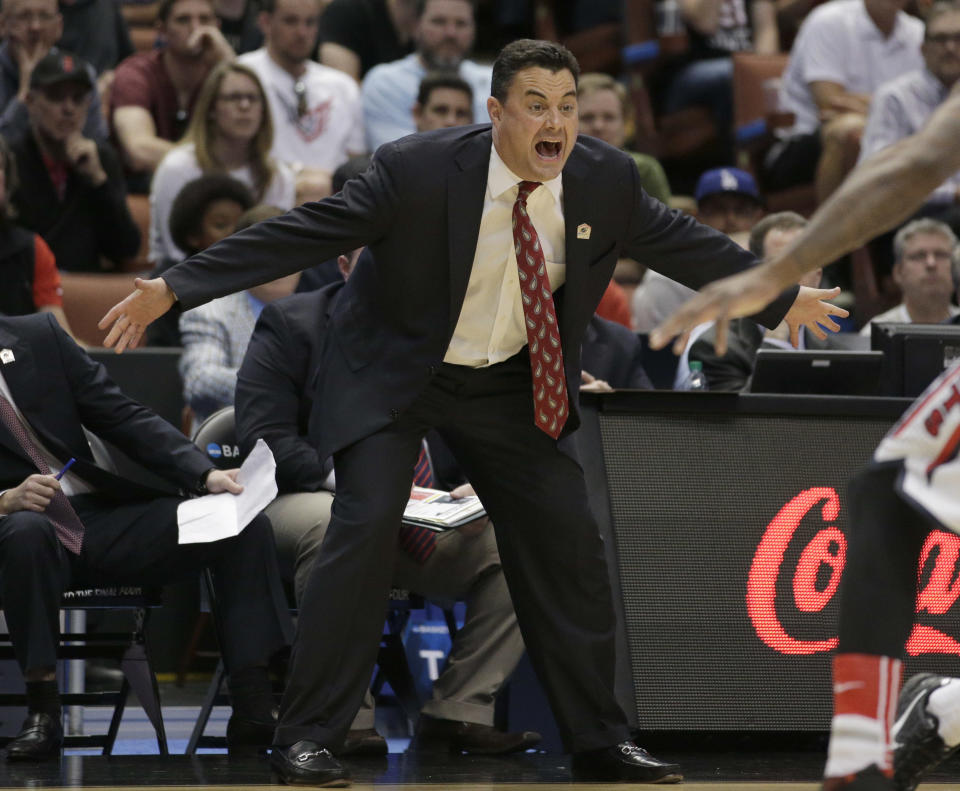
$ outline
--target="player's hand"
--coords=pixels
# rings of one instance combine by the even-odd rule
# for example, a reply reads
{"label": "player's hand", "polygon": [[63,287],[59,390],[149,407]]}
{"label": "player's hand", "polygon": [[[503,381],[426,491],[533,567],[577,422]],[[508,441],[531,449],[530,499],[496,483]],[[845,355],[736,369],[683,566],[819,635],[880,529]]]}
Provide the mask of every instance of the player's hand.
{"label": "player's hand", "polygon": [[237,483],[237,476],[239,472],[239,467],[227,470],[222,470],[216,469],[209,472],[205,482],[208,492],[212,494],[227,492],[237,495],[243,491],[243,486]]}
{"label": "player's hand", "polygon": [[173,293],[169,288],[163,278],[148,279],[136,278],[134,282],[136,290],[110,309],[97,325],[102,331],[111,328],[104,341],[104,346],[110,348],[115,346],[117,353],[121,353],[127,348],[136,348],[148,324],[165,313],[176,301]]}
{"label": "player's hand", "polygon": [[840,288],[826,289],[818,289],[801,286],[794,302],[784,318],[790,328],[790,342],[795,348],[799,347],[800,330],[804,325],[820,340],[826,339],[827,334],[822,327],[826,327],[833,332],[838,332],[841,328],[831,317],[836,316],[844,318],[850,315],[848,311],[824,301],[836,297],[840,292]]}
{"label": "player's hand", "polygon": [[37,512],[44,512],[55,494],[60,490],[60,483],[53,474],[32,474],[18,486],[5,492],[0,497],[0,513],[7,514],[25,510]]}
{"label": "player's hand", "polygon": [[759,312],[779,295],[784,286],[767,265],[762,265],[710,283],[651,331],[649,340],[651,348],[658,349],[667,345],[671,338],[675,338],[672,351],[679,356],[685,347],[690,332],[699,324],[712,321],[716,321],[716,347],[718,355],[725,354],[727,333],[730,320]]}

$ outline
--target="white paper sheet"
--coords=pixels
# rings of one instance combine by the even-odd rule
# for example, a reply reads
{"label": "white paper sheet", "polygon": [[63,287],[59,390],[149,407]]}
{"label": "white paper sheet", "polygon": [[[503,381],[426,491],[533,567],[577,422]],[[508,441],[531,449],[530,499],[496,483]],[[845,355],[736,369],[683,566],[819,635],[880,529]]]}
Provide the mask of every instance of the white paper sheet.
{"label": "white paper sheet", "polygon": [[277,496],[276,465],[272,452],[262,439],[258,439],[254,448],[243,463],[238,474],[238,481],[245,489],[238,496],[227,492],[207,495],[182,502],[178,507],[179,544],[211,542],[238,535],[253,519],[257,514]]}

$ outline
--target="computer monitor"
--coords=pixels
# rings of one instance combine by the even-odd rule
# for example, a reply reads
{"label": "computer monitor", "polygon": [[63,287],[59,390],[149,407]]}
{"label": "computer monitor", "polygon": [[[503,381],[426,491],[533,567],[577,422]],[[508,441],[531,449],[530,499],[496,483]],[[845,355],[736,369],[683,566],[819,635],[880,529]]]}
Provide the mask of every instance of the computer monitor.
{"label": "computer monitor", "polygon": [[960,326],[949,324],[875,323],[871,324],[871,348],[884,353],[881,395],[914,397],[918,395],[947,367],[960,355]]}
{"label": "computer monitor", "polygon": [[827,350],[794,350],[761,348],[757,352],[753,376],[748,389],[754,393],[784,393],[812,395],[843,395],[874,396],[878,395],[883,354],[875,351]]}

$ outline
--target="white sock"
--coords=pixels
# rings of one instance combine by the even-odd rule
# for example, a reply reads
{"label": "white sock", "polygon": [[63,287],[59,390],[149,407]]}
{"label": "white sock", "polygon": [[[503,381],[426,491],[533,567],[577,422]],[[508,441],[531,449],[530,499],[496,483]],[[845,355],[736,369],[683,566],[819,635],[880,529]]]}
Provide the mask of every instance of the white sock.
{"label": "white sock", "polygon": [[928,711],[938,718],[939,724],[938,732],[947,746],[953,747],[960,743],[960,679],[953,679],[931,693],[927,707]]}
{"label": "white sock", "polygon": [[843,714],[832,717],[827,763],[824,772],[825,777],[842,777],[853,774],[872,765],[884,769],[889,768],[887,730],[887,725],[884,721],[855,714]]}

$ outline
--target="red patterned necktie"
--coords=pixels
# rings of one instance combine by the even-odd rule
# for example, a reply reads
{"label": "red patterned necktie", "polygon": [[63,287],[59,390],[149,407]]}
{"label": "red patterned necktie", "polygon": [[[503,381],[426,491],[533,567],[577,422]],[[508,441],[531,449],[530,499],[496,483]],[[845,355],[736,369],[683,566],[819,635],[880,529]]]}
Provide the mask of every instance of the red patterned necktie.
{"label": "red patterned necktie", "polygon": [[[402,524],[399,536],[399,542],[400,548],[409,554],[413,559],[422,564],[431,556],[436,547],[436,532],[428,528],[416,525]],[[413,484],[419,487],[433,488],[435,484],[432,467],[427,450],[426,442],[422,440],[420,451],[414,470]]]}
{"label": "red patterned necktie", "polygon": [[538,235],[528,215],[526,202],[530,194],[540,186],[539,182],[521,181],[513,209],[512,224],[520,287],[531,365],[534,401],[535,425],[554,439],[559,437],[569,413],[562,351],[552,292]]}
{"label": "red patterned necktie", "polygon": [[[84,527],[65,494],[59,489],[49,503],[44,513],[53,525],[58,538],[66,549],[76,555],[80,554],[83,539]],[[0,395],[0,419],[35,465],[40,473],[47,475],[51,473],[49,466],[32,440],[9,400]]]}

